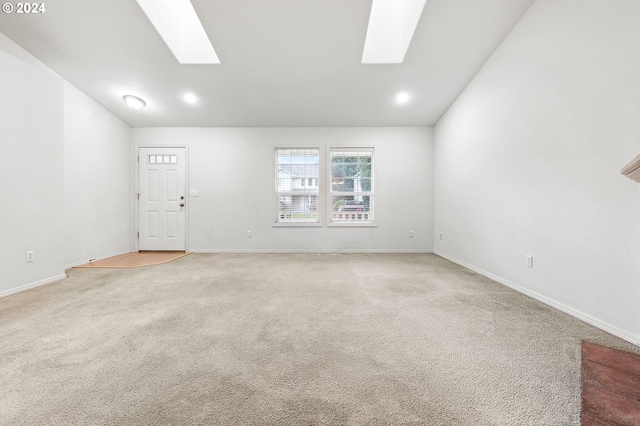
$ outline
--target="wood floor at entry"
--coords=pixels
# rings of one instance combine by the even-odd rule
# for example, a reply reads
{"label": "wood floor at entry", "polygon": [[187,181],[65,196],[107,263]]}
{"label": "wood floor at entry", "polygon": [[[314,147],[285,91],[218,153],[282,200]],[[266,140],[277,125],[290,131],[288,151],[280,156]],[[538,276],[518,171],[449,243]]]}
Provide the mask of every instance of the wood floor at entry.
{"label": "wood floor at entry", "polygon": [[76,266],[76,268],[131,268],[163,264],[170,262],[190,254],[189,252],[181,251],[141,251],[129,253],[91,262],[87,264]]}

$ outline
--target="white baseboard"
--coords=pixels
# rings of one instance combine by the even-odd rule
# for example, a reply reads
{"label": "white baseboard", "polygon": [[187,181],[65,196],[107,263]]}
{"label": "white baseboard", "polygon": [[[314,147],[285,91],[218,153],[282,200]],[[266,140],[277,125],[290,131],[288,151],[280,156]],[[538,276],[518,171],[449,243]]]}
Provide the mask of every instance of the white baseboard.
{"label": "white baseboard", "polygon": [[90,258],[88,259],[75,262],[65,265],[65,269],[69,269],[76,266],[86,264],[92,261],[95,261],[104,259],[129,253],[133,252],[135,250],[126,250],[128,251],[117,252],[98,257],[94,258]]}
{"label": "white baseboard", "polygon": [[67,276],[66,274],[62,274],[56,276],[47,278],[39,281],[24,285],[7,290],[0,292],[0,298],[8,296],[37,287],[57,281],[65,279]]}
{"label": "white baseboard", "polygon": [[267,254],[272,253],[276,254],[285,253],[382,253],[432,253],[433,249],[190,249],[189,252],[194,253],[253,253],[258,254],[262,253]]}
{"label": "white baseboard", "polygon": [[640,346],[640,336],[636,336],[626,331],[602,321],[585,313],[545,296],[539,294],[496,275],[457,259],[444,253],[438,251],[434,251],[435,254],[497,282],[519,292],[583,321],[600,329],[614,335],[635,345]]}

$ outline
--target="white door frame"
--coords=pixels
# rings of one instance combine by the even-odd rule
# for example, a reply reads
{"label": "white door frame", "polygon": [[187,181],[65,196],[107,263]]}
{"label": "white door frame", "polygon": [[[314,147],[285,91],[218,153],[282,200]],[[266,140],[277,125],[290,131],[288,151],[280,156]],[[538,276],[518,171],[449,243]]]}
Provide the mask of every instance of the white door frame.
{"label": "white door frame", "polygon": [[138,235],[140,229],[139,218],[140,210],[138,196],[140,192],[139,182],[140,178],[140,148],[185,148],[185,198],[186,202],[185,209],[185,251],[189,252],[189,213],[190,209],[189,184],[189,145],[185,144],[157,145],[144,145],[136,145],[134,152],[134,163],[135,167],[134,180],[134,233],[133,237],[134,241],[134,250],[135,252],[139,251],[139,240]]}

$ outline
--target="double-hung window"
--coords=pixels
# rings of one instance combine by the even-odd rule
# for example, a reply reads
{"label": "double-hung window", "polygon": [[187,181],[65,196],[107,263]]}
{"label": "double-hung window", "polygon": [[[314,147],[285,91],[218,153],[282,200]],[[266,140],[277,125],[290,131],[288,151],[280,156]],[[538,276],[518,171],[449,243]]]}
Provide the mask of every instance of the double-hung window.
{"label": "double-hung window", "polygon": [[320,223],[318,211],[318,200],[320,176],[319,148],[275,148],[275,210],[275,223],[290,224],[307,224]]}
{"label": "double-hung window", "polygon": [[374,152],[373,148],[330,148],[330,197],[329,202],[331,206],[330,222],[334,224],[366,224],[374,222],[374,193],[373,168]]}

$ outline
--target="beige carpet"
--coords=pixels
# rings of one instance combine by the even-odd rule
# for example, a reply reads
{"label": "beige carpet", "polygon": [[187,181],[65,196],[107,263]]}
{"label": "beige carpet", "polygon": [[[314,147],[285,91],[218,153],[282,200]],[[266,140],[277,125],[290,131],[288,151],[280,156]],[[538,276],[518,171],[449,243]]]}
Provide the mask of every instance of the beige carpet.
{"label": "beige carpet", "polygon": [[271,425],[576,425],[580,423],[581,340],[585,340],[636,353],[639,348],[432,254],[350,254],[326,255],[304,254],[193,254],[168,264],[134,269],[71,269],[64,281],[0,299],[0,425],[69,424],[156,425],[160,424]]}
{"label": "beige carpet", "polygon": [[170,262],[190,254],[190,253],[182,251],[138,251],[124,254],[90,262],[86,264],[75,266],[75,268],[132,268],[144,266],[149,266],[162,264]]}

